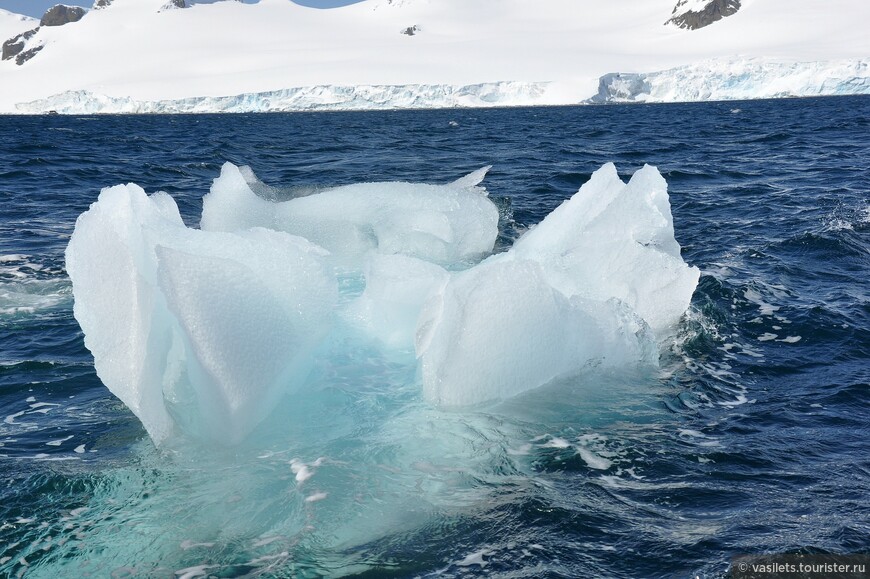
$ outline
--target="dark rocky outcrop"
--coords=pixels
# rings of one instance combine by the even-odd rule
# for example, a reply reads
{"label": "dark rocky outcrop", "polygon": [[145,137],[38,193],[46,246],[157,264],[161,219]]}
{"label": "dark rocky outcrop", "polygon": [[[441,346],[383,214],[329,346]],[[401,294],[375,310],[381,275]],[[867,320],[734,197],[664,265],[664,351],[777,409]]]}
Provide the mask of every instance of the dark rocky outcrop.
{"label": "dark rocky outcrop", "polygon": [[2,54],[0,57],[3,60],[9,60],[18,56],[24,49],[27,40],[34,36],[38,32],[39,27],[22,33],[5,41],[2,46]]}
{"label": "dark rocky outcrop", "polygon": [[[58,4],[47,10],[40,21],[40,26],[25,32],[5,41],[2,46],[2,53],[0,53],[0,59],[5,60],[15,59],[17,65],[22,65],[43,49],[44,45],[40,43],[25,50],[28,41],[39,31],[42,26],[59,26],[79,21],[86,13],[85,9],[78,7],[72,7]],[[98,0],[109,2],[112,0]]]}
{"label": "dark rocky outcrop", "polygon": [[106,8],[112,4],[113,0],[96,0],[93,5],[93,10],[97,10]]}
{"label": "dark rocky outcrop", "polygon": [[712,0],[707,4],[703,10],[697,12],[691,11],[684,12],[677,14],[682,6],[684,6],[687,0],[680,0],[675,7],[673,11],[674,16],[665,23],[668,24],[674,24],[681,28],[692,30],[702,28],[737,12],[741,6],[741,0]]}
{"label": "dark rocky outcrop", "polygon": [[406,28],[401,31],[401,35],[402,34],[409,36],[413,36],[420,32],[420,28],[416,25],[414,25]]}
{"label": "dark rocky outcrop", "polygon": [[29,60],[44,48],[44,45],[41,44],[29,49],[22,52],[16,56],[16,64],[20,66]]}
{"label": "dark rocky outcrop", "polygon": [[187,8],[188,4],[186,0],[170,0],[161,7],[160,11],[174,9],[180,9]]}
{"label": "dark rocky outcrop", "polygon": [[59,26],[78,21],[86,14],[85,8],[67,6],[59,4],[48,9],[43,16],[40,22],[40,26]]}

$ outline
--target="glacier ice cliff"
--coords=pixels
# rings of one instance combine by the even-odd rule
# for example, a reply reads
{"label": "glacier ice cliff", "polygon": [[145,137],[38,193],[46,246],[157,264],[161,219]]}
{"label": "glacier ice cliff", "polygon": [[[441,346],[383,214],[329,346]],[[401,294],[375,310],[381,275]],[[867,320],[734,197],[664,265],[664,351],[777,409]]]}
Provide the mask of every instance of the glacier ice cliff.
{"label": "glacier ice cliff", "polygon": [[374,110],[509,106],[548,104],[545,92],[550,83],[540,82],[494,82],[460,86],[439,84],[334,86],[330,85],[292,88],[274,91],[215,97],[195,97],[171,100],[143,101],[125,97],[111,97],[82,90],[66,92],[43,99],[16,105],[17,112],[38,114],[53,110],[63,114],[82,114],[105,113],[109,114],[232,113],[346,110]]}
{"label": "glacier ice cliff", "polygon": [[367,343],[396,358],[413,375],[420,368],[419,395],[436,408],[458,408],[494,403],[593,368],[656,367],[659,341],[667,337],[688,307],[700,273],[682,260],[674,233],[666,182],[655,168],[646,166],[623,184],[612,164],[605,165],[574,195],[502,253],[492,254],[498,231],[498,210],[481,185],[489,166],[444,185],[396,182],[351,184],[277,202],[256,195],[266,187],[250,170],[227,163],[205,198],[200,230],[186,227],[171,196],[159,192],[149,196],[135,184],[108,187],[78,220],[66,252],[66,266],[73,285],[74,309],[101,381],[137,415],[156,445],[178,437],[231,446],[247,438],[279,404],[322,388],[330,366],[346,364],[348,343]]}
{"label": "glacier ice cliff", "polygon": [[598,94],[588,100],[592,103],[665,102],[680,102],[847,95],[870,94],[870,61],[863,59],[834,61],[785,63],[754,59],[739,59],[730,61],[712,60],[653,73],[611,73],[601,77]]}
{"label": "glacier ice cliff", "polygon": [[230,113],[353,110],[370,110],[464,108],[644,102],[681,102],[819,96],[870,94],[870,65],[866,59],[810,62],[781,62],[758,59],[716,59],[663,71],[644,73],[609,73],[601,76],[597,95],[578,94],[576,89],[566,89],[561,83],[506,81],[457,86],[441,84],[333,86],[329,85],[290,88],[281,90],[225,96],[206,96],[152,101],[102,95],[83,90],[69,91],[46,98],[17,104],[16,111],[22,114],[41,114],[53,111],[63,114],[117,114]]}

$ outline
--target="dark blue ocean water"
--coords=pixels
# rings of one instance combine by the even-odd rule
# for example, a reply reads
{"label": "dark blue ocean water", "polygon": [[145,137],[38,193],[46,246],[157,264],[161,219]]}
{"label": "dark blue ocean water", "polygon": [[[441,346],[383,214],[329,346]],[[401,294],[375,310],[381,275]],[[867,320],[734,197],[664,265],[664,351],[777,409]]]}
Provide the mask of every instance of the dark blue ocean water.
{"label": "dark blue ocean water", "polygon": [[[867,553],[870,548],[870,98],[839,98],[675,105],[216,116],[0,117],[0,576],[280,576],[723,577],[734,555],[774,552]],[[413,387],[397,394],[377,384],[354,384],[337,368],[335,387],[301,403],[274,441],[213,453],[156,451],[136,418],[101,385],[75,319],[62,255],[77,218],[107,185],[130,182],[174,195],[188,224],[197,225],[201,201],[224,161],[250,165],[267,184],[327,185],[390,180],[447,182],[485,164],[495,165],[485,182],[491,196],[512,207],[515,222],[531,226],[578,189],[601,164],[613,160],[625,178],[646,163],[658,166],[668,182],[677,237],[685,260],[703,271],[691,310],[662,354],[660,373],[614,384],[589,396],[581,383],[546,389],[494,411],[441,416],[423,408]],[[318,471],[331,499],[304,504],[287,460],[328,457]],[[389,360],[368,360],[389,382],[409,379]]]}

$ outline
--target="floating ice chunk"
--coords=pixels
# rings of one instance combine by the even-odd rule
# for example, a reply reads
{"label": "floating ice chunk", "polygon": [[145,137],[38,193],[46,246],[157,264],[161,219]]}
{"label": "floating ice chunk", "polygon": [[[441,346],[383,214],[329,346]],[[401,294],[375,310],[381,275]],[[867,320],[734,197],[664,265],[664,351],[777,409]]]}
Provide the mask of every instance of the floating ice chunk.
{"label": "floating ice chunk", "polygon": [[160,193],[148,197],[137,185],[106,188],[90,209],[79,217],[65,256],[75,298],[74,313],[85,334],[85,343],[94,355],[96,370],[104,384],[135,413],[157,445],[168,438],[178,426],[189,435],[222,443],[238,442],[264,418],[278,398],[304,381],[313,352],[328,329],[337,295],[336,279],[327,274],[323,262],[325,251],[304,240],[279,232],[257,229],[233,235],[185,228],[173,199]]}
{"label": "floating ice chunk", "polygon": [[169,205],[159,193],[148,199],[142,189],[134,185],[126,185],[103,190],[97,203],[79,217],[66,252],[66,267],[73,284],[74,314],[85,334],[85,344],[94,356],[96,369],[103,383],[137,415],[154,440],[160,442],[172,431],[172,421],[163,403],[160,386],[162,369],[155,358],[156,348],[147,349],[152,328],[163,330],[168,323],[154,318],[156,306],[156,259],[149,258],[145,224],[159,223],[166,227],[184,227],[179,214],[161,211]]}
{"label": "floating ice chunk", "polygon": [[338,257],[357,263],[361,255],[373,250],[385,254],[403,254],[442,264],[453,263],[483,255],[491,251],[497,235],[498,210],[478,185],[485,173],[485,167],[449,185],[433,185],[398,182],[356,184],[325,190],[319,193],[276,203],[258,196],[250,185],[256,178],[248,168],[242,173],[238,167],[227,162],[203,202],[201,229],[213,231],[237,231],[259,226],[299,235],[327,249]]}
{"label": "floating ice chunk", "polygon": [[53,446],[61,446],[63,442],[65,442],[73,438],[73,436],[71,435],[64,438],[60,439],[53,440],[45,443],[46,445]]}
{"label": "floating ice chunk", "polygon": [[620,181],[614,164],[608,163],[596,172],[577,194],[557,208],[539,224],[518,240],[511,252],[517,257],[534,260],[541,263],[548,281],[565,296],[580,296],[597,300],[618,298],[637,312],[658,335],[664,333],[679,320],[688,307],[700,275],[698,268],[688,266],[681,258],[679,245],[675,240],[666,182],[655,168],[648,165],[636,172],[627,185]]}

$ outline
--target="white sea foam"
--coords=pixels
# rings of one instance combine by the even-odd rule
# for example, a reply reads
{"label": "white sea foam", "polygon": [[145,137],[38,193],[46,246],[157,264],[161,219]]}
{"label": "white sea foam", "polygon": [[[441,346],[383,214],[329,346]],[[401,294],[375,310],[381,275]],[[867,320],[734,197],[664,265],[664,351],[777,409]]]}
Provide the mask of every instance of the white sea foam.
{"label": "white sea foam", "polygon": [[51,310],[69,303],[71,295],[71,287],[58,267],[48,267],[32,256],[23,254],[0,254],[0,316],[29,315]]}

